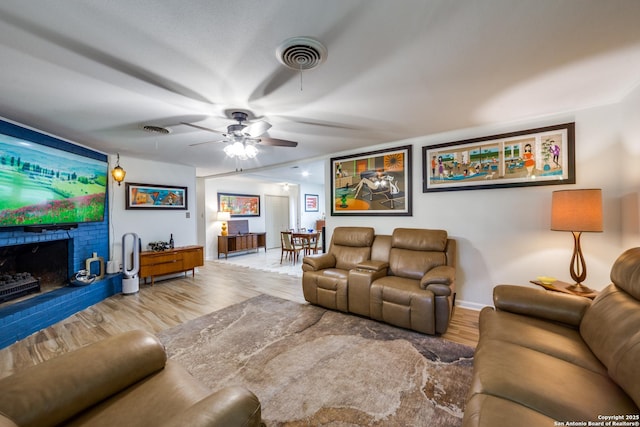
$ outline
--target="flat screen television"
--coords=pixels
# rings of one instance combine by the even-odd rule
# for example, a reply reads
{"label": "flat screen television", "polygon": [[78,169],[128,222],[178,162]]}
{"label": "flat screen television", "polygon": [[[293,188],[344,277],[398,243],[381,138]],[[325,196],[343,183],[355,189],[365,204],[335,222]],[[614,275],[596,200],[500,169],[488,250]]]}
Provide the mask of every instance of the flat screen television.
{"label": "flat screen television", "polygon": [[28,129],[0,120],[0,227],[55,227],[64,228],[86,222],[100,222],[104,220],[108,174],[107,156],[80,146]]}

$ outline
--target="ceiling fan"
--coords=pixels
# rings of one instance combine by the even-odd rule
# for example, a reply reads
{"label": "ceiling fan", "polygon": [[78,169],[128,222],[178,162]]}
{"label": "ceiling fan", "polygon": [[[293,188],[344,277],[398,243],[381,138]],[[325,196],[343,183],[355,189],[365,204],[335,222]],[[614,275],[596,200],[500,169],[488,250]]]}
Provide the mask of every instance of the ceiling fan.
{"label": "ceiling fan", "polygon": [[264,135],[273,125],[263,120],[257,121],[249,124],[245,124],[248,120],[249,114],[244,111],[231,111],[229,114],[231,118],[237,121],[238,123],[227,126],[227,132],[222,132],[202,126],[191,123],[181,122],[181,124],[205,131],[222,135],[225,139],[192,144],[189,146],[196,146],[206,144],[212,142],[228,142],[232,144],[224,148],[228,155],[227,149],[234,145],[239,144],[244,147],[249,147],[253,144],[258,144],[271,146],[290,147],[295,147],[299,144],[294,141],[272,138]]}

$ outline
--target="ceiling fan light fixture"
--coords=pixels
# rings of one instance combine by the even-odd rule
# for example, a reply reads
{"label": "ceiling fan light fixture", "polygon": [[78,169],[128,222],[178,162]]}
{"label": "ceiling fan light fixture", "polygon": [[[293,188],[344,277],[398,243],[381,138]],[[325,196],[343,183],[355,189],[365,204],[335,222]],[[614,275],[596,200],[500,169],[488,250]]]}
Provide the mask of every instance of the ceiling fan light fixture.
{"label": "ceiling fan light fixture", "polygon": [[232,143],[225,146],[224,151],[227,156],[231,158],[237,158],[241,160],[253,159],[257,156],[258,150],[253,144],[244,142],[237,141]]}

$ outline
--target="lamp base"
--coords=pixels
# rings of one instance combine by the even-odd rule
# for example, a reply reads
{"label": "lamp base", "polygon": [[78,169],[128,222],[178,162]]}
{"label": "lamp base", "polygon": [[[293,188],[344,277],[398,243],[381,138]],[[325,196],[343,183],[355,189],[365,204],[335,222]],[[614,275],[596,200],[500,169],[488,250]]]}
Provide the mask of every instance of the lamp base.
{"label": "lamp base", "polygon": [[577,283],[567,287],[566,289],[574,293],[581,294],[585,294],[594,293],[595,291],[580,283]]}

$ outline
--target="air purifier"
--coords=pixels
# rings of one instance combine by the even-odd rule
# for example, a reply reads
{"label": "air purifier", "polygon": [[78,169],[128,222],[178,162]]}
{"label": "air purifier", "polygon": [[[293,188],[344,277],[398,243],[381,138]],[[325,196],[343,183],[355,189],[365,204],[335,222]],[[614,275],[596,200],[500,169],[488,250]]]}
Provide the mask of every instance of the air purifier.
{"label": "air purifier", "polygon": [[141,243],[137,234],[133,233],[125,233],[122,238],[122,256],[123,270],[122,293],[126,295],[138,293],[139,289],[139,279],[138,275],[139,271],[139,260]]}

